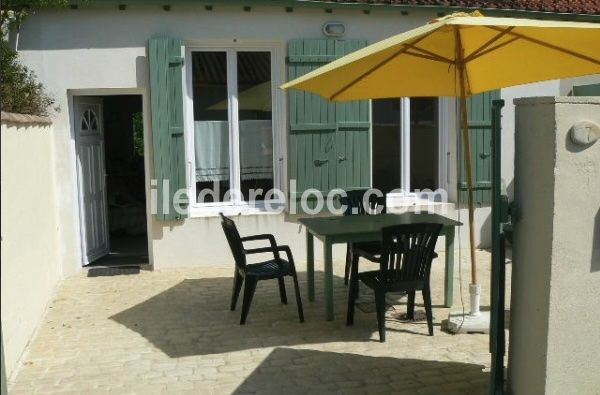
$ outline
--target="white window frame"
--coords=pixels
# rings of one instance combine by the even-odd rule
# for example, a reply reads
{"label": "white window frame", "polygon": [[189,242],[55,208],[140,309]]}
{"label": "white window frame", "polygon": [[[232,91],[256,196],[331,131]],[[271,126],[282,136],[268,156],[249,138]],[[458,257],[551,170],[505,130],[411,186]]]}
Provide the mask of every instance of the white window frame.
{"label": "white window frame", "polygon": [[[386,197],[390,205],[394,206],[411,205],[415,205],[421,202],[420,197],[410,188],[410,137],[411,133],[410,122],[410,98],[404,97],[400,99],[400,154],[401,158],[400,175],[400,183],[399,187],[403,192],[388,193]],[[450,155],[448,148],[448,138],[449,130],[451,98],[443,97],[438,97],[438,157],[437,188],[448,190],[449,185],[448,170]]]}
{"label": "white window frame", "polygon": [[[192,52],[225,52],[227,57],[228,95],[229,104],[228,109],[230,148],[230,189],[239,188],[241,180],[239,158],[239,135],[237,81],[237,52],[269,52],[271,60],[272,124],[273,136],[273,187],[284,192],[286,163],[285,158],[285,131],[284,96],[279,86],[283,83],[285,60],[283,56],[284,50],[282,43],[278,42],[256,42],[232,40],[218,40],[209,42],[203,41],[191,41],[186,43],[185,53],[184,82],[184,94],[185,140],[187,165],[188,193],[190,197],[189,216],[194,217],[214,216],[221,212],[227,215],[242,214],[257,214],[268,213],[265,201],[250,202],[241,200],[239,196],[233,196],[231,201],[223,202],[197,203],[196,198],[194,130],[192,71]],[[272,200],[268,202],[271,207],[284,207],[285,203]]]}

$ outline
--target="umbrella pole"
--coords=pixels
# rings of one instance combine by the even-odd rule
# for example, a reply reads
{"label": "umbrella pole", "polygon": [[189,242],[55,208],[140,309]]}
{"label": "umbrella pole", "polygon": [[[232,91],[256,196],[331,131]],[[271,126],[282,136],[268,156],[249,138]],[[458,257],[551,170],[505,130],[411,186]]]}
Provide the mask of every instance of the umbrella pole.
{"label": "umbrella pole", "polygon": [[[467,170],[467,178],[469,217],[471,272],[471,284],[469,285],[470,303],[470,314],[464,314],[464,310],[459,312],[450,312],[448,319],[448,328],[452,333],[488,332],[490,327],[489,314],[479,312],[480,303],[480,287],[477,283],[474,236],[473,216],[474,212],[473,204],[470,142],[468,130],[466,99],[464,84],[461,84],[461,94],[460,101],[461,112],[460,119],[461,123],[462,135],[464,142],[464,153]],[[463,81],[462,74],[463,70],[461,70],[461,81]]]}
{"label": "umbrella pole", "polygon": [[471,284],[477,284],[477,277],[474,235],[474,211],[473,196],[472,167],[471,158],[470,139],[467,120],[466,100],[466,96],[461,96],[461,120],[462,136],[463,140],[467,182],[468,202],[469,227],[470,247],[470,254],[472,267],[471,274]]}
{"label": "umbrella pole", "polygon": [[460,98],[461,116],[461,123],[466,171],[468,200],[469,231],[470,247],[471,269],[471,283],[469,289],[470,293],[471,311],[471,315],[479,315],[480,288],[477,282],[477,268],[475,252],[474,221],[473,186],[470,141],[467,113],[466,92],[465,65],[462,62],[462,48],[458,48],[461,58],[458,64],[461,96]]}

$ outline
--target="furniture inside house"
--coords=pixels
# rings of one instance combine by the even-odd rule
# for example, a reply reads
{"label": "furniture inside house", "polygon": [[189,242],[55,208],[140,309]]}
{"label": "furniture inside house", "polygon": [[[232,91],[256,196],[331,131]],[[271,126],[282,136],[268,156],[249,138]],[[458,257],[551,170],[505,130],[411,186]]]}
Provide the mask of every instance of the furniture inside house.
{"label": "furniture inside house", "polygon": [[385,342],[385,316],[386,306],[385,297],[388,292],[408,292],[407,318],[412,319],[414,314],[415,291],[422,292],[426,312],[429,335],[433,337],[433,325],[430,286],[430,271],[432,262],[435,256],[435,246],[443,225],[432,223],[414,223],[416,224],[399,225],[383,228],[382,233],[380,269],[358,273],[358,269],[355,264],[352,269],[348,301],[347,324],[351,326],[354,322],[355,294],[359,280],[374,291],[380,342]]}
{"label": "furniture inside house", "polygon": [[[234,221],[220,213],[222,220],[222,226],[233,255],[235,263],[233,291],[230,309],[234,311],[243,283],[245,282],[240,324],[244,326],[258,281],[262,280],[277,279],[279,283],[280,296],[282,304],[287,304],[287,298],[284,277],[291,276],[293,280],[300,323],[304,321],[303,310],[294,261],[289,245],[277,245],[274,235],[268,234],[262,234],[244,237],[240,236]],[[274,258],[254,263],[247,263],[247,256],[255,254],[265,254],[272,253]],[[244,242],[264,240],[269,241],[269,247],[251,248],[245,248]],[[282,259],[279,252],[285,252],[287,259]]]}

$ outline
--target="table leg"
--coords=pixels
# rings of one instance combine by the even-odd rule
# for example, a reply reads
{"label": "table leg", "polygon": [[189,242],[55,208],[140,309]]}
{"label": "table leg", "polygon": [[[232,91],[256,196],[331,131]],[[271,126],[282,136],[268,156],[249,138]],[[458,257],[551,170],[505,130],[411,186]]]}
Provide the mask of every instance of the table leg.
{"label": "table leg", "polygon": [[314,301],[315,299],[314,271],[314,238],[312,234],[307,230],[306,231],[307,257],[307,273],[308,295],[309,301]]}
{"label": "table leg", "polygon": [[451,307],[453,303],[453,290],[454,268],[454,250],[455,228],[452,226],[445,229],[445,247],[446,251],[445,258],[445,264],[444,301],[444,307]]}
{"label": "table leg", "polygon": [[325,240],[324,245],[324,259],[325,281],[326,310],[326,318],[329,322],[334,319],[334,313],[333,290],[333,278],[332,255],[332,244]]}

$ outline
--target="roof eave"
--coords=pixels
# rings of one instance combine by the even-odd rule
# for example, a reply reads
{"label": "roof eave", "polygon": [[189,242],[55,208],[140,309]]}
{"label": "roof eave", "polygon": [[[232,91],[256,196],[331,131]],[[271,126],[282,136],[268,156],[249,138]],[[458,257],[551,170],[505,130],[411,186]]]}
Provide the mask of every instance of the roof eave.
{"label": "roof eave", "polygon": [[125,5],[150,5],[163,6],[167,4],[185,4],[189,5],[196,4],[200,5],[225,6],[237,5],[268,6],[334,9],[356,9],[363,10],[394,9],[406,11],[423,10],[428,10],[434,13],[445,14],[464,11],[469,12],[477,9],[481,11],[487,16],[505,16],[561,20],[595,22],[600,23],[600,14],[565,13],[559,12],[528,10],[473,7],[428,5],[398,4],[369,4],[353,2],[349,3],[339,2],[330,2],[318,0],[194,0],[70,0],[69,3],[83,8]]}

